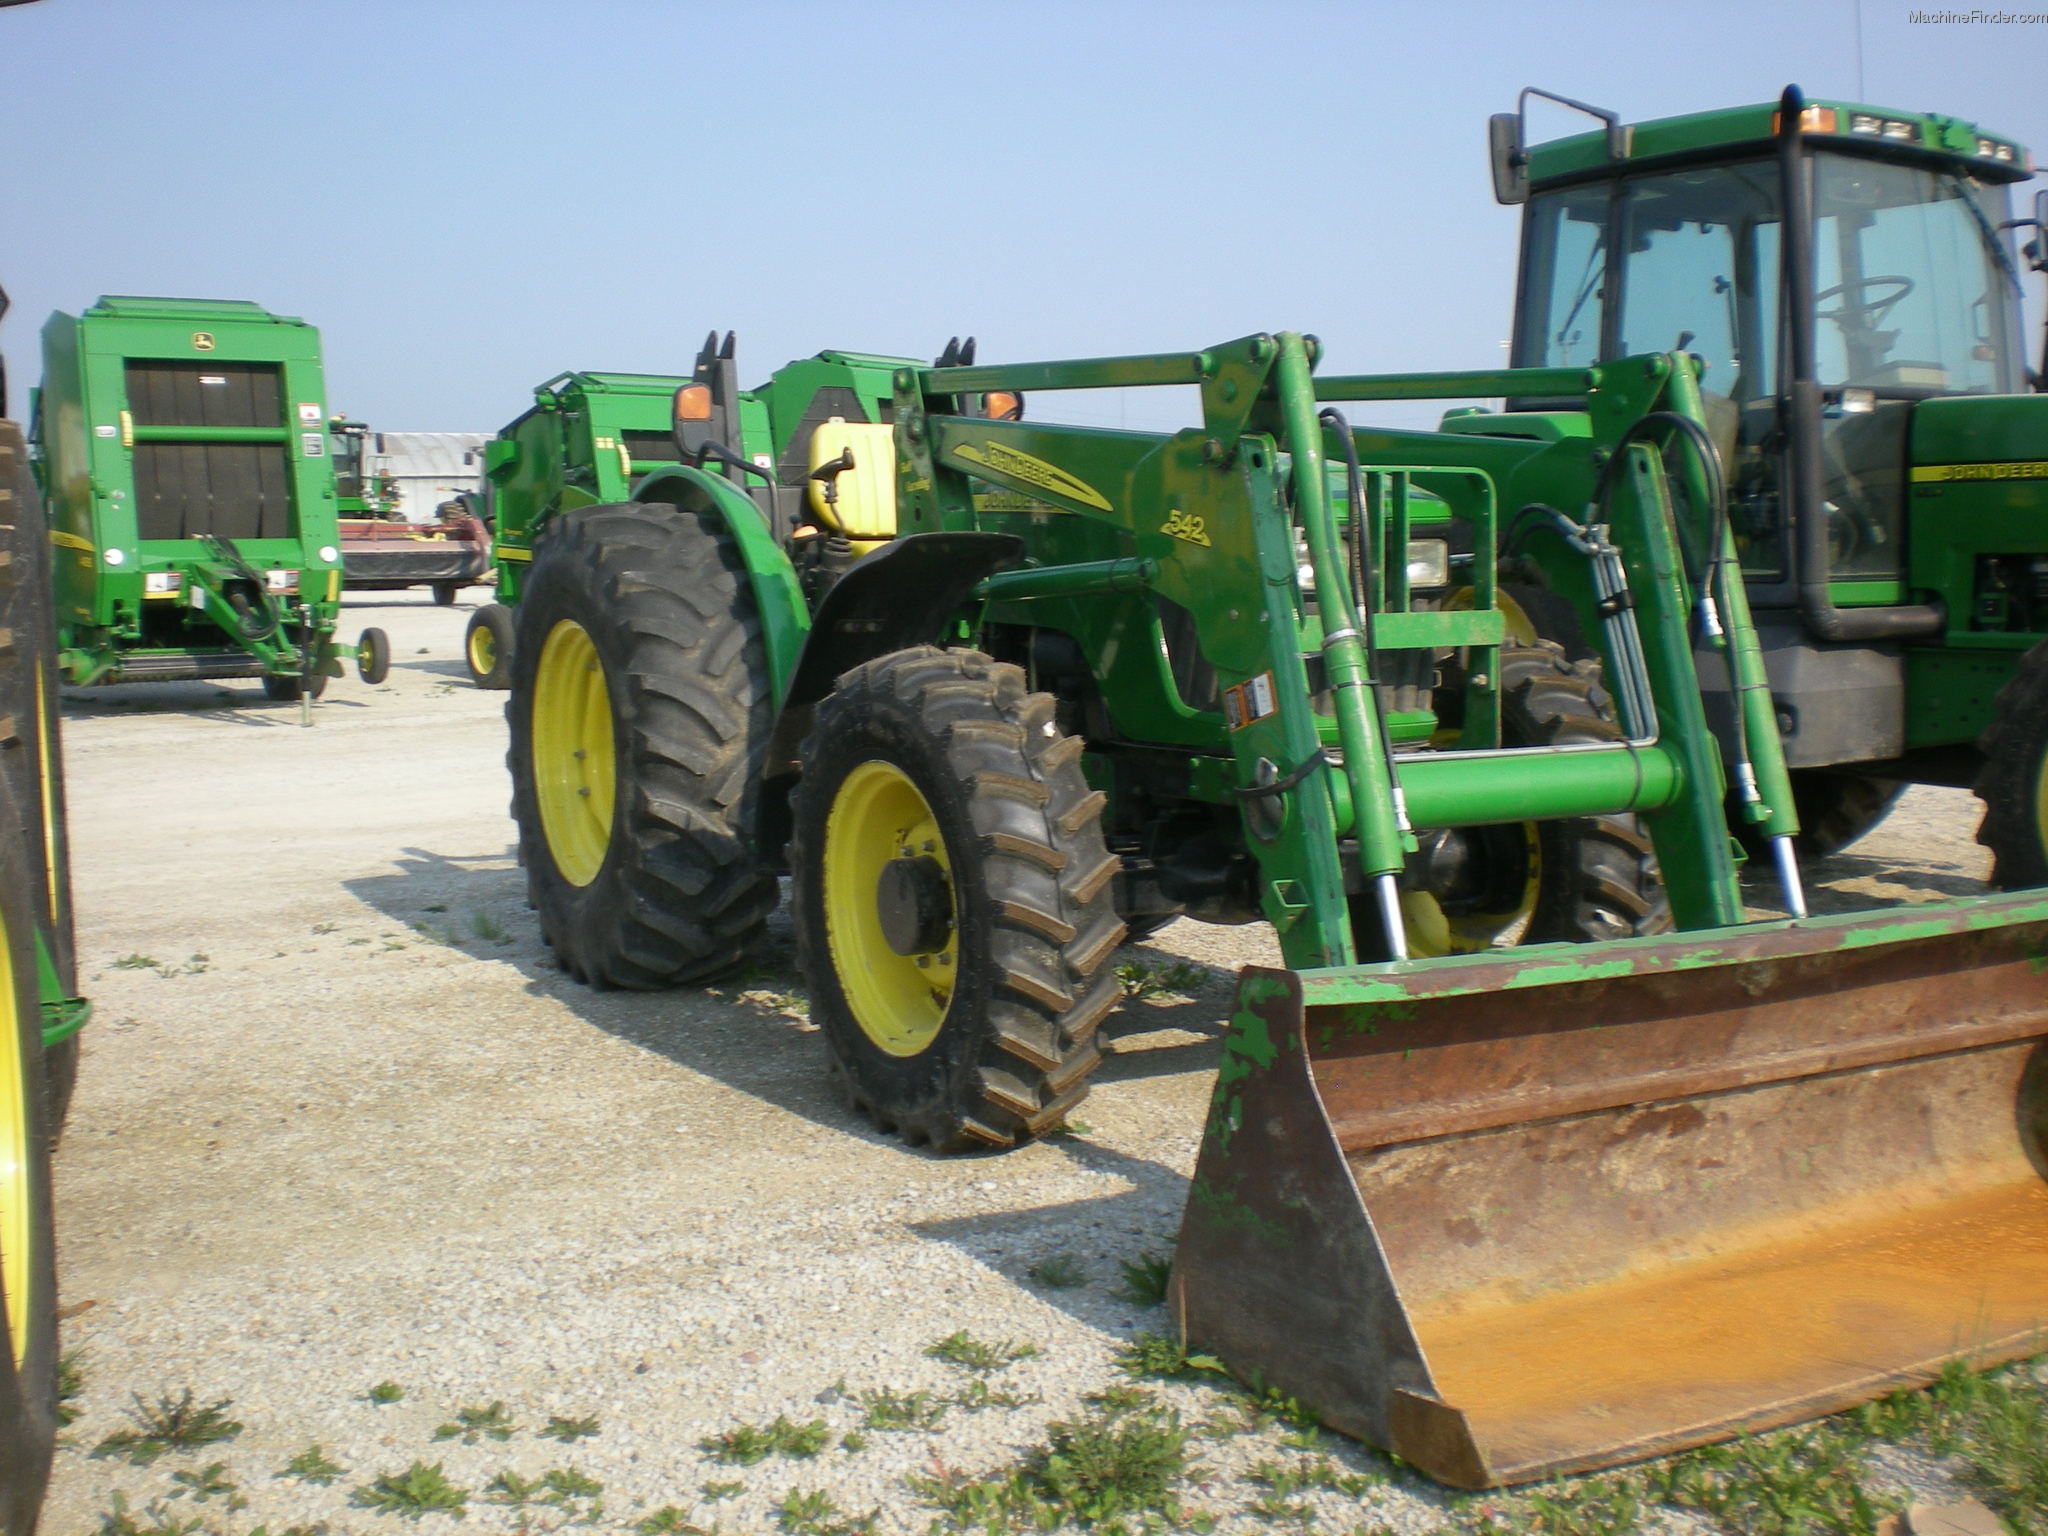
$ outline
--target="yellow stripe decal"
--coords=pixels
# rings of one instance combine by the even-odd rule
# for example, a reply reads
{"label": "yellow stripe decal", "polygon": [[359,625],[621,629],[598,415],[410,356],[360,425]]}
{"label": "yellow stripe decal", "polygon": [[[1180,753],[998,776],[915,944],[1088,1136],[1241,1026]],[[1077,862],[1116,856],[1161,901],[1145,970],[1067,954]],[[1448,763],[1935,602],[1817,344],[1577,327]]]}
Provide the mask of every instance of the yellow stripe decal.
{"label": "yellow stripe decal", "polygon": [[48,536],[53,544],[89,553],[93,553],[94,547],[90,541],[73,534],[53,529]]}
{"label": "yellow stripe decal", "polygon": [[532,552],[527,549],[498,545],[495,552],[498,559],[516,562],[530,562],[532,558]]}
{"label": "yellow stripe decal", "polygon": [[1957,482],[2048,479],[2048,461],[2023,461],[1922,466],[1912,468],[1911,479],[1915,484]]}
{"label": "yellow stripe decal", "polygon": [[1024,483],[1033,487],[1105,512],[1112,511],[1110,503],[1094,488],[1052,464],[1003,444],[991,441],[981,444],[962,444],[950,450],[953,456],[970,464]]}

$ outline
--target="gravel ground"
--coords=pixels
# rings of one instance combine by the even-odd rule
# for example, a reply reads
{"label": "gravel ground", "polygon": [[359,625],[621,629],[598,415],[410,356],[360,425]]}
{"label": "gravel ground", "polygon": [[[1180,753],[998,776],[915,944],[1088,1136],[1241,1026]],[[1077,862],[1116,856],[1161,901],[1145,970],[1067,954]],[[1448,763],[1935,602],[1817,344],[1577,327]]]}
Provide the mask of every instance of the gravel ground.
{"label": "gravel ground", "polygon": [[[137,1512],[174,1491],[173,1476],[220,1460],[246,1506],[188,1491],[164,1508],[238,1532],[326,1522],[335,1532],[397,1527],[348,1499],[367,1480],[424,1458],[475,1492],[498,1472],[571,1467],[604,1484],[604,1524],[622,1529],[664,1505],[730,1532],[770,1531],[789,1492],[818,1489],[886,1531],[923,1530],[932,1517],[902,1486],[905,1473],[1003,1468],[1118,1376],[1115,1351],[1164,1316],[1119,1298],[1119,1262],[1168,1248],[1199,1135],[1230,983],[1123,1008],[1080,1134],[991,1159],[937,1160],[878,1137],[828,1094],[820,1043],[791,997],[787,937],[767,978],[714,993],[593,994],[555,972],[524,905],[508,815],[501,696],[471,689],[458,657],[468,606],[440,610],[421,592],[352,600],[347,620],[390,630],[395,664],[385,685],[336,682],[309,729],[252,683],[137,685],[65,695],[81,968],[97,1011],[58,1171],[66,1341],[82,1355],[84,1385],[44,1522],[58,1536],[94,1530],[118,1494]],[[1877,834],[1816,872],[1816,908],[1977,892],[1987,871],[1967,795],[1917,789]],[[923,1352],[956,1330],[1038,1351],[985,1379],[1025,1405],[950,1413],[936,1432],[873,1433],[849,1450],[864,1390],[959,1394],[972,1378]],[[86,1453],[128,1422],[130,1402],[190,1391],[246,1426],[231,1443],[137,1467]],[[1436,1529],[1444,1496],[1334,1438],[1316,1447],[1372,1489],[1302,1495],[1331,1528]],[[1193,1505],[1217,1511],[1224,1531],[1269,1529],[1242,1474],[1261,1459],[1298,1456],[1273,1426],[1202,1444]],[[723,1468],[697,1448],[705,1436],[779,1415],[827,1421],[836,1443],[817,1458]],[[1130,957],[1224,967],[1278,958],[1268,931],[1179,924]],[[518,1429],[507,1442],[433,1439],[460,1408],[500,1402]],[[325,1489],[275,1474],[313,1442],[349,1473]],[[550,1416],[598,1419],[596,1436],[566,1446],[536,1436]],[[1059,1254],[1075,1260],[1087,1283],[1053,1290],[1026,1272]],[[546,1529],[543,1521],[471,1502],[469,1528]],[[1220,1393],[1174,1386],[1163,1393],[1195,1420],[1224,1406]],[[708,1504],[704,1484],[744,1483],[738,1495]],[[365,1395],[386,1380],[406,1394],[385,1407]]]}

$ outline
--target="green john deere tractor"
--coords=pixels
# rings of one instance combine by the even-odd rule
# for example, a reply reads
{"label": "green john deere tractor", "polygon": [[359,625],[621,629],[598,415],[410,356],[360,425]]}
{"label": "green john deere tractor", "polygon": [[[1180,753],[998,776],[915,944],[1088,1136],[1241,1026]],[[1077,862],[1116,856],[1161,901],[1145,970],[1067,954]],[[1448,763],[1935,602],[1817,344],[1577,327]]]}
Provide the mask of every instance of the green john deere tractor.
{"label": "green john deere tractor", "polygon": [[[105,297],[79,317],[54,314],[44,329],[44,373],[31,428],[49,516],[59,668],[66,683],[259,677],[272,698],[310,702],[341,669],[335,642],[342,573],[318,334],[311,325],[238,301]],[[371,628],[358,641],[355,658],[366,680],[380,681],[390,653],[384,632]]]}
{"label": "green john deere tractor", "polygon": [[[514,609],[536,539],[551,517],[577,508],[623,502],[639,477],[662,469],[704,445],[747,456],[726,472],[742,475],[766,510],[779,495],[784,516],[794,513],[809,465],[776,462],[775,444],[809,446],[811,429],[834,411],[855,421],[887,421],[892,370],[902,360],[832,352],[790,365],[759,390],[743,391],[737,383],[734,335],[710,334],[688,378],[580,372],[562,374],[535,389],[535,405],[504,428],[486,450],[486,487],[494,524],[499,602],[479,609],[470,622],[466,651],[471,676],[480,688],[509,688]],[[681,438],[671,413],[677,389],[692,388]],[[841,568],[852,559],[852,550],[835,543],[818,557]],[[953,343],[951,357],[972,356],[972,339]]]}
{"label": "green john deere tractor", "polygon": [[[1112,957],[1128,931],[1175,915],[1274,926],[1288,967],[1242,976],[1174,1265],[1175,1319],[1227,1363],[1449,1482],[1476,1487],[1624,1460],[1838,1408],[1939,1369],[2039,1350],[2048,1313],[2048,1025],[2034,960],[2048,945],[2048,896],[2011,896],[1806,920],[1790,845],[1799,827],[1696,361],[1683,353],[1482,374],[1317,378],[1314,339],[1283,332],[1165,356],[986,367],[854,361],[889,378],[886,400],[808,360],[775,376],[766,428],[723,370],[676,392],[678,460],[640,478],[629,502],[561,511],[540,528],[520,587],[509,712],[514,807],[531,897],[564,967],[597,986],[702,981],[747,959],[789,874],[800,960],[836,1079],[878,1128],[945,1153],[1006,1148],[1057,1128],[1085,1093],[1119,989]],[[1193,385],[1201,419],[1171,435],[1025,421],[1024,392]],[[1525,434],[1374,431],[1343,416],[1364,401],[1498,398],[1550,405]],[[1791,919],[1745,923],[1730,816],[1773,849]],[[1715,730],[1695,659],[1694,617],[1736,703]]]}
{"label": "green john deere tractor", "polygon": [[[1958,119],[1805,98],[1795,87],[1780,102],[1623,126],[1612,113],[1533,90],[1492,124],[1496,195],[1526,207],[1512,358],[1521,367],[1578,366],[1658,349],[1684,350],[1700,360],[1707,422],[1728,469],[1729,505],[1809,853],[1833,852],[1870,828],[1909,782],[1976,786],[2001,885],[2048,885],[2048,396],[2048,371],[2029,373],[2011,229],[2048,219],[2048,192],[2019,226],[2008,215],[2007,188],[2033,171],[2024,148]],[[1604,119],[1602,130],[1525,149],[1522,112],[1533,94]],[[1448,423],[1450,430],[1539,434],[1556,430],[1546,401]],[[1727,715],[1726,675],[1704,661],[1711,710]]]}

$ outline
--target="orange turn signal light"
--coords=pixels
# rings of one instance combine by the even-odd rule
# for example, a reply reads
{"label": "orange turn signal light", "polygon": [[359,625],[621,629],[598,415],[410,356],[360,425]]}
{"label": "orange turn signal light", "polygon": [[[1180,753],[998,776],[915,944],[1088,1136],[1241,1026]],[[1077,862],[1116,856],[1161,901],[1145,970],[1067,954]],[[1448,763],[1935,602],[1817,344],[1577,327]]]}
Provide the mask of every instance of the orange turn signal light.
{"label": "orange turn signal light", "polygon": [[987,419],[1002,421],[1021,420],[1023,403],[1021,395],[1007,391],[988,392],[984,397],[984,413]]}
{"label": "orange turn signal light", "polygon": [[688,384],[679,388],[674,396],[673,415],[677,422],[705,422],[711,420],[712,410],[711,390],[707,384]]}

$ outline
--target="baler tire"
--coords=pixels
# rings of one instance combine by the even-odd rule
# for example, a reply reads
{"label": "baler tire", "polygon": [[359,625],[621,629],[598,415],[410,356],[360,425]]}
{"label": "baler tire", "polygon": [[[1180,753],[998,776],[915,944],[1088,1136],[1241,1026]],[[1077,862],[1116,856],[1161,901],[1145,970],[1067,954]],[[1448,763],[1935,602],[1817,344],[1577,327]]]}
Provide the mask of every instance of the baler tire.
{"label": "baler tire", "polygon": [[[792,865],[797,952],[836,1075],[851,1105],[884,1131],[944,1153],[1007,1148],[1057,1129],[1083,1096],[1100,1055],[1096,1029],[1122,996],[1111,959],[1125,934],[1111,894],[1120,861],[1104,844],[1099,821],[1104,795],[1090,788],[1081,770],[1081,739],[1058,732],[1051,695],[1030,692],[1024,671],[973,651],[920,646],[880,657],[848,672],[818,706],[795,799]],[[952,971],[943,991],[909,973],[910,992],[926,985],[930,994],[896,1015],[875,1007],[910,956],[861,927],[875,914],[874,839],[856,840],[858,830],[877,827],[911,847],[930,850],[940,863],[953,918],[934,959]],[[912,838],[923,826],[877,810],[906,803],[928,818],[933,837]],[[863,787],[880,783],[897,797],[887,803],[862,798]],[[841,973],[847,950],[854,953],[855,999]],[[877,1036],[900,1028],[892,1048]],[[850,820],[834,825],[842,802]]]}
{"label": "baler tire", "polygon": [[[264,674],[261,681],[267,697],[277,702],[298,702],[306,688],[306,680],[298,675]],[[329,679],[325,675],[317,674],[311,679],[311,694],[316,700],[324,694]]]}
{"label": "baler tire", "polygon": [[0,822],[10,834],[0,840],[0,944],[8,973],[0,999],[8,1016],[0,1024],[0,1536],[26,1536],[33,1531],[48,1478],[56,1430],[57,1304],[50,1182],[50,1130],[34,939],[38,908],[33,845],[12,834],[19,823],[9,790],[0,785]]}
{"label": "baler tire", "polygon": [[[513,802],[530,901],[565,971],[593,987],[647,989],[707,982],[745,965],[755,953],[778,897],[778,883],[752,844],[761,767],[773,722],[774,691],[753,592],[734,538],[717,517],[671,506],[627,503],[587,508],[551,519],[538,545],[517,607],[507,710]],[[608,809],[582,849],[551,845],[535,755],[536,682],[557,633],[590,647],[611,740]],[[560,728],[543,723],[544,750]]]}
{"label": "baler tire", "polygon": [[503,691],[510,688],[514,630],[513,611],[501,603],[492,602],[481,606],[473,612],[465,633],[464,658],[474,685],[482,690]]}
{"label": "baler tire", "polygon": [[374,686],[384,683],[388,675],[390,666],[390,647],[388,635],[381,628],[371,627],[362,631],[356,646],[356,660],[360,680],[367,685]]}
{"label": "baler tire", "polygon": [[2042,641],[2026,652],[1994,700],[1990,724],[1977,743],[1984,760],[1972,788],[1985,807],[1976,839],[1993,853],[1992,885],[2009,890],[2048,887],[2048,641]]}
{"label": "baler tire", "polygon": [[[26,846],[39,848],[40,856],[33,874],[37,923],[58,982],[67,998],[78,995],[61,735],[61,677],[56,662],[49,547],[18,426],[0,423],[0,489],[10,490],[16,511],[0,528],[0,544],[8,556],[0,574],[0,718],[14,724],[14,735],[0,743],[0,772],[19,815]],[[77,1073],[80,1044],[76,1034],[50,1050],[45,1065],[48,1100],[47,1127],[53,1144],[64,1126]]]}
{"label": "baler tire", "polygon": [[[1672,920],[1649,838],[1633,814],[1612,814],[1536,822],[1540,872],[1534,907],[1520,943],[1600,941],[1668,931]],[[1521,747],[1623,741],[1611,700],[1599,684],[1597,662],[1569,662],[1559,645],[1545,640],[1532,647],[1503,647],[1498,661],[1504,742]]]}
{"label": "baler tire", "polygon": [[452,606],[456,604],[461,587],[461,583],[447,582],[439,582],[432,585],[433,602],[437,606]]}

